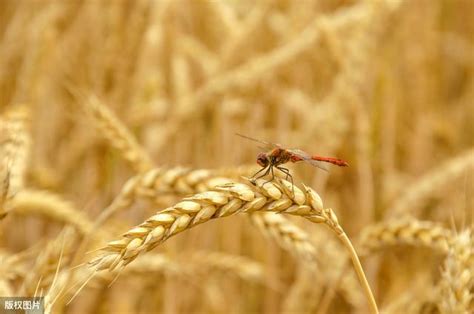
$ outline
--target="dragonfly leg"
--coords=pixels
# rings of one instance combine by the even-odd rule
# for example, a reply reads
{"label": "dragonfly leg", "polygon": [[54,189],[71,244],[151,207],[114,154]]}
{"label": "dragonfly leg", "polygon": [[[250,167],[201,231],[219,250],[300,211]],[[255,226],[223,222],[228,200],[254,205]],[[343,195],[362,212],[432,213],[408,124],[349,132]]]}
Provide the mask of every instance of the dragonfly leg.
{"label": "dragonfly leg", "polygon": [[[265,167],[261,169],[256,173],[252,176],[252,178],[251,182],[254,183],[255,183],[255,181],[267,175],[270,171],[272,167],[270,164],[268,167]],[[257,177],[255,177],[258,173],[263,172],[261,171],[266,170],[265,173]]]}
{"label": "dragonfly leg", "polygon": [[285,180],[288,180],[289,177],[292,185],[292,189],[293,195],[294,197],[294,184],[293,177],[290,173],[289,169],[282,167],[277,167],[277,169],[286,174],[286,176]]}
{"label": "dragonfly leg", "polygon": [[[263,171],[267,169],[267,172],[262,176],[266,176],[264,175],[268,174],[268,170],[267,167],[262,167],[261,169],[251,176],[251,178],[253,178],[258,174]],[[259,178],[262,177],[261,175]]]}
{"label": "dragonfly leg", "polygon": [[291,179],[291,173],[290,175],[289,169],[282,167],[277,167],[279,166],[275,167],[286,175],[285,180],[288,180],[289,176]]}
{"label": "dragonfly leg", "polygon": [[262,187],[264,187],[264,185],[274,180],[274,176],[273,165],[270,165],[269,168],[265,174],[266,175],[270,170],[272,175],[272,176],[270,180],[267,180],[267,181],[263,183]]}

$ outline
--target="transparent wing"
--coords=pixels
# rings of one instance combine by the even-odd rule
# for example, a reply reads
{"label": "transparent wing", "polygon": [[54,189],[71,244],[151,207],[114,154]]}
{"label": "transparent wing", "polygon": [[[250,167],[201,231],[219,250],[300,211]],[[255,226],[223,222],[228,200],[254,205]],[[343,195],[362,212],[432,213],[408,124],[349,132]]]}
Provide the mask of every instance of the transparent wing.
{"label": "transparent wing", "polygon": [[[248,140],[249,140],[265,145],[264,149],[267,149],[280,148],[280,146],[276,144],[269,142],[265,142],[267,141],[260,140],[244,135],[237,133],[234,134],[238,136],[239,136]],[[258,147],[262,148],[261,146]]]}
{"label": "transparent wing", "polygon": [[288,149],[287,151],[291,153],[296,158],[293,158],[297,161],[302,161],[327,172],[329,172],[328,168],[323,162],[314,160],[312,158],[309,154],[299,149]]}

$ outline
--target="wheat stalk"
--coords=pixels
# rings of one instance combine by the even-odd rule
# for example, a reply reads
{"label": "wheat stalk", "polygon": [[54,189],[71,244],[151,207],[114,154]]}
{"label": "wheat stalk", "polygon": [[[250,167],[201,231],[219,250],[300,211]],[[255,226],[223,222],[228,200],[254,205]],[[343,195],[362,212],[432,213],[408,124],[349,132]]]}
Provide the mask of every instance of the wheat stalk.
{"label": "wheat stalk", "polygon": [[240,183],[230,183],[216,187],[210,191],[200,193],[185,199],[172,207],[159,212],[140,225],[126,232],[121,239],[110,242],[104,249],[102,254],[89,263],[98,271],[106,269],[112,270],[126,265],[133,261],[139,254],[152,249],[169,238],[192,227],[212,219],[224,217],[241,212],[252,212],[262,210],[301,216],[315,223],[324,223],[333,230],[348,250],[373,312],[377,312],[377,308],[356,253],[348,238],[339,224],[337,218],[332,209],[324,209],[320,197],[311,189],[305,186],[304,192],[287,181],[269,182],[258,180],[255,185]]}

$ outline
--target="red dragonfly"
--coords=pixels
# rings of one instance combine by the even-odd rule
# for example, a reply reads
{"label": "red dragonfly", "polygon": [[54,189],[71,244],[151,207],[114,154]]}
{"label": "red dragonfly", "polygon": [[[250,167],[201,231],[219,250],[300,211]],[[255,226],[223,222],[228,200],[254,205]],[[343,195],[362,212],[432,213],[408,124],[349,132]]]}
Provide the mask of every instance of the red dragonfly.
{"label": "red dragonfly", "polygon": [[[324,163],[328,163],[343,167],[350,166],[347,162],[341,159],[330,157],[324,157],[316,155],[311,155],[299,149],[288,149],[284,148],[280,145],[256,139],[237,133],[235,134],[244,138],[264,145],[263,149],[267,150],[267,152],[260,152],[257,157],[257,162],[262,168],[251,177],[255,180],[263,177],[271,173],[272,177],[270,181],[274,179],[274,168],[278,169],[286,175],[286,179],[290,178],[293,185],[293,179],[288,169],[281,166],[288,162],[304,162],[320,169],[328,171]],[[255,176],[264,171],[264,173],[257,177]]]}

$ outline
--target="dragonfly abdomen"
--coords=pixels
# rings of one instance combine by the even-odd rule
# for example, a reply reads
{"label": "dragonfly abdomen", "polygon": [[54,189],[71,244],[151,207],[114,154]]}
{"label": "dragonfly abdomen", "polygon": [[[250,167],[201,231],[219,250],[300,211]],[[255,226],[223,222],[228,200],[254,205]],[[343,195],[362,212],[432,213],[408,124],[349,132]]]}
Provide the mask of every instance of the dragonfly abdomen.
{"label": "dragonfly abdomen", "polygon": [[345,161],[341,159],[330,157],[325,157],[314,155],[310,157],[314,160],[325,162],[327,162],[338,166],[345,167],[349,166],[349,164]]}

